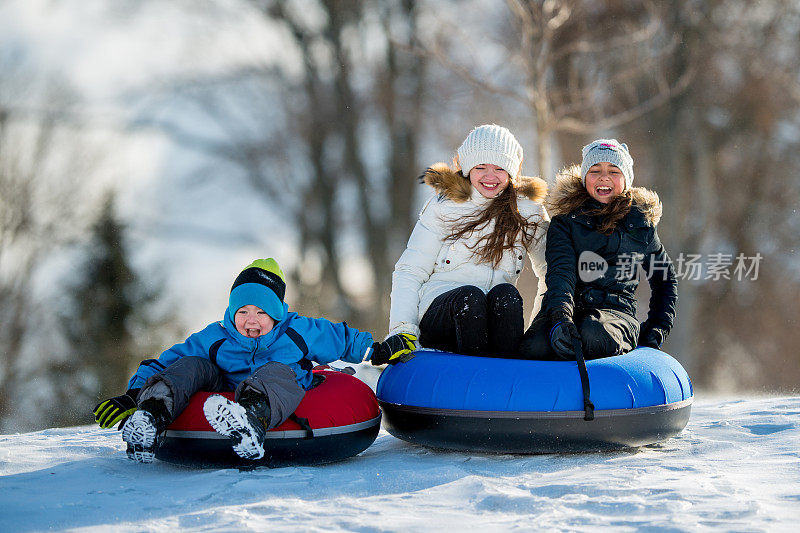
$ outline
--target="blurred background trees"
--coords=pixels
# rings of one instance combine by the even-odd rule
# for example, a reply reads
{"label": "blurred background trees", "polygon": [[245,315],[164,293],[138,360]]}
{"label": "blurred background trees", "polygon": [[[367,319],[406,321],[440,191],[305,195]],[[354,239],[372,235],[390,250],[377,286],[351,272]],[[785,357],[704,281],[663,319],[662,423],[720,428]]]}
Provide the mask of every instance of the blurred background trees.
{"label": "blurred background trees", "polygon": [[89,241],[81,251],[82,258],[71,281],[66,284],[66,303],[58,312],[64,335],[66,352],[71,356],[64,360],[49,359],[46,373],[53,388],[53,399],[60,408],[56,412],[55,423],[59,425],[75,425],[85,421],[85,408],[97,398],[106,398],[118,395],[145,354],[159,351],[159,343],[153,342],[151,332],[168,326],[170,322],[158,320],[152,305],[158,293],[158,284],[145,285],[132,267],[125,225],[120,222],[116,210],[114,194],[109,192],[102,200],[97,217],[90,229]]}
{"label": "blurred background trees", "polygon": [[[473,125],[492,122],[508,125],[525,147],[524,172],[552,180],[558,168],[580,160],[580,148],[595,137],[612,136],[628,143],[635,158],[636,184],[657,190],[666,208],[658,231],[675,261],[699,254],[701,271],[682,271],[678,324],[665,347],[687,366],[697,388],[709,390],[794,390],[800,377],[797,318],[800,313],[800,264],[797,260],[800,151],[800,5],[793,1],[691,0],[389,1],[316,0],[136,1],[118,5],[60,0],[60,14],[117,25],[116,42],[103,32],[92,34],[92,51],[121,41],[144,50],[125,62],[67,50],[57,69],[43,59],[49,43],[40,34],[0,28],[3,69],[0,74],[0,398],[0,429],[86,423],[94,399],[125,388],[124,378],[138,359],[148,358],[221,314],[232,274],[256,256],[276,255],[290,278],[288,295],[292,308],[385,335],[392,270],[428,191],[415,180],[430,163],[448,160]],[[97,83],[76,76],[88,64],[111,72],[103,99],[97,96]],[[761,255],[757,279],[737,279],[733,259]],[[51,13],[25,11],[22,0],[6,4],[5,13],[47,24]],[[158,150],[137,151],[135,159],[120,154],[143,137],[157,140]],[[709,271],[709,258],[730,259],[726,276]],[[20,404],[34,406],[47,417],[31,421]],[[535,287],[528,270],[521,281],[527,301]],[[169,27],[149,44],[154,27]],[[96,133],[115,123],[113,136]]]}
{"label": "blurred background trees", "polygon": [[[70,113],[76,100],[69,88],[46,80],[37,80],[23,52],[0,57],[0,197],[0,347],[0,413],[17,413],[21,391],[39,381],[50,360],[61,360],[65,355],[58,345],[59,325],[55,318],[58,287],[37,288],[37,275],[48,276],[40,283],[50,285],[54,279],[46,271],[61,248],[79,242],[91,211],[82,203],[92,195],[83,195],[87,186],[80,178],[97,164],[97,154],[92,153],[87,137],[82,138],[82,124]],[[36,357],[35,352],[42,349],[52,351],[47,358]],[[42,108],[37,104],[45,99],[53,106]]]}
{"label": "blurred background trees", "polygon": [[[287,265],[299,312],[347,319],[373,331],[385,328],[392,271],[398,248],[404,243],[416,220],[414,176],[420,174],[418,149],[423,133],[423,109],[431,93],[425,86],[426,56],[413,51],[419,38],[417,2],[385,0],[370,2],[331,0],[310,3],[254,0],[248,4],[280,37],[291,61],[266,62],[262,65],[247,65],[217,78],[203,78],[164,88],[164,98],[184,93],[207,119],[227,133],[186,131],[183,116],[155,123],[145,117],[141,123],[166,130],[175,142],[223,159],[243,176],[252,193],[280,213],[284,233],[294,233],[298,250],[297,262]],[[355,268],[358,282],[352,283]]]}

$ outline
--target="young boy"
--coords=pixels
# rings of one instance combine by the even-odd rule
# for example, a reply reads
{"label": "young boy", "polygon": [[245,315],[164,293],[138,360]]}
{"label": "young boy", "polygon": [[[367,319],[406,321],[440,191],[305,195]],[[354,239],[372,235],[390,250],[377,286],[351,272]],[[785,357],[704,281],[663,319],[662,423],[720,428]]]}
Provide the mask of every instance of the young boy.
{"label": "young boy", "polygon": [[375,366],[394,361],[409,351],[407,347],[385,343],[374,343],[371,334],[320,318],[308,318],[289,311],[284,299],[286,287],[283,274],[275,259],[258,259],[245,268],[234,281],[223,320],[212,324],[162,353],[158,358],[143,361],[129,382],[127,393],[100,403],[94,410],[96,420],[103,429],[120,423],[129,458],[141,462],[152,462],[163,431],[184,409],[195,392],[202,390],[216,392],[235,390],[235,403],[219,395],[210,396],[204,405],[204,412],[210,424],[217,432],[230,438],[235,452],[242,458],[259,459],[264,455],[263,443],[266,431],[281,424],[294,412],[307,390],[313,386],[312,360],[324,364],[339,359],[354,363],[370,359]]}

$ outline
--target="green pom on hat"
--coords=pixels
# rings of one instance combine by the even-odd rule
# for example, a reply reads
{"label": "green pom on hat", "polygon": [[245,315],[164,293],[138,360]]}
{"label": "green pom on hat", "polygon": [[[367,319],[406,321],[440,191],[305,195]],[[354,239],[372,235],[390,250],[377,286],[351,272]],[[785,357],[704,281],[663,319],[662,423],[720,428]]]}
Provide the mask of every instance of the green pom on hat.
{"label": "green pom on hat", "polygon": [[250,268],[259,268],[275,274],[279,276],[285,283],[285,277],[283,273],[276,260],[272,258],[265,259],[256,259],[249,265],[243,270]]}

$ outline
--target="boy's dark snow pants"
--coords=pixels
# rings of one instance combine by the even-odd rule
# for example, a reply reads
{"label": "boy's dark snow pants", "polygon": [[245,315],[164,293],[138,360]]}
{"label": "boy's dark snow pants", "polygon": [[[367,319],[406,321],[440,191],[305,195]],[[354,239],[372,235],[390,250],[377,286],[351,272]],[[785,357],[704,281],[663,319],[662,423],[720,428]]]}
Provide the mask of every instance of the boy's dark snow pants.
{"label": "boy's dark snow pants", "polygon": [[[573,318],[581,336],[583,355],[588,360],[618,355],[631,351],[636,347],[639,330],[639,323],[635,318],[619,311],[608,309],[584,308],[577,307]],[[519,358],[537,360],[564,360],[552,348],[549,337],[551,327],[546,312],[540,311],[524,335],[520,345]]]}
{"label": "boy's dark snow pants", "polygon": [[[162,371],[150,377],[142,388],[137,399],[138,404],[149,398],[163,399],[173,421],[184,410],[193,394],[199,391],[220,392],[229,390],[219,368],[206,358],[194,356],[187,356],[180,359]],[[272,361],[262,366],[238,385],[235,391],[235,400],[238,400],[244,391],[250,389],[265,395],[268,400],[270,408],[270,419],[267,425],[267,430],[278,426],[294,412],[306,392],[297,384],[295,372],[285,364]]]}
{"label": "boy's dark snow pants", "polygon": [[519,292],[513,285],[506,283],[495,286],[486,294],[476,286],[466,285],[444,293],[434,299],[420,321],[420,342],[421,346],[468,355],[505,357],[515,354],[524,331],[523,302]]}

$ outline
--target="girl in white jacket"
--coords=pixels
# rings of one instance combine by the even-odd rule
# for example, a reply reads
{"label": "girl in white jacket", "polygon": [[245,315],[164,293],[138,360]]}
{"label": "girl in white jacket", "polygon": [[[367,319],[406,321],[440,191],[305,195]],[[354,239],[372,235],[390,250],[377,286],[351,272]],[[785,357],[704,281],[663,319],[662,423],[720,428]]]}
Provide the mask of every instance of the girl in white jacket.
{"label": "girl in white jacket", "polygon": [[520,176],[523,150],[510,131],[498,125],[482,125],[472,130],[458,149],[453,168],[441,162],[425,171],[424,181],[436,191],[424,206],[404,252],[396,264],[392,281],[390,320],[388,343],[392,346],[392,363],[416,348],[417,338],[422,346],[463,354],[487,356],[515,356],[524,331],[522,299],[515,286],[523,266],[524,254],[529,253],[539,284],[536,308],[544,292],[545,263],[544,259],[545,239],[549,218],[541,203],[546,194],[546,184],[542,179]]}

